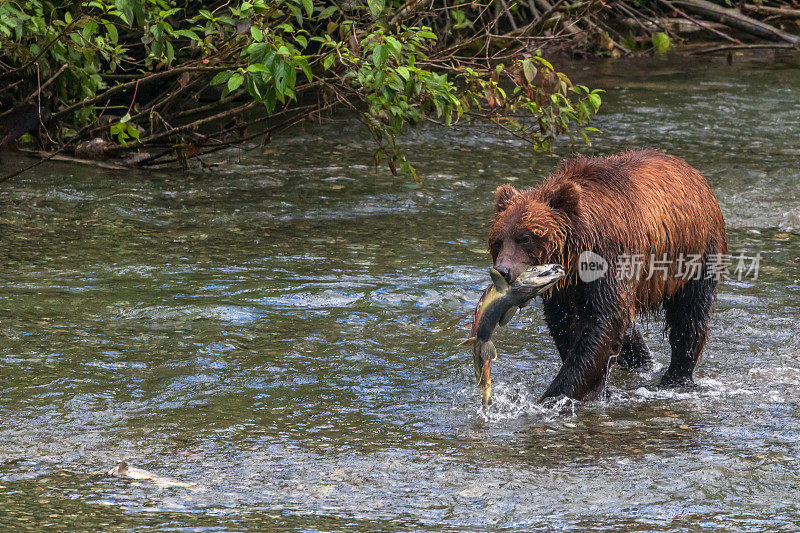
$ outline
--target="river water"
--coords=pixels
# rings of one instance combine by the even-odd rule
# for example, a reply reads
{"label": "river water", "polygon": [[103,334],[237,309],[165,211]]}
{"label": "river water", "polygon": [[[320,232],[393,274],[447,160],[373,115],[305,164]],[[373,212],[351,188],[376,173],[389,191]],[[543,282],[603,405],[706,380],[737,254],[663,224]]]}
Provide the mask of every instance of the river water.
{"label": "river water", "polygon": [[[532,305],[499,332],[493,373],[495,404],[482,412],[468,353],[459,349],[490,262],[485,246],[493,188],[509,180],[520,188],[538,183],[559,161],[484,127],[422,128],[403,141],[424,180],[420,186],[370,166],[372,145],[354,120],[346,118],[297,130],[261,150],[225,155],[229,162],[212,173],[119,172],[63,163],[49,163],[0,186],[0,525],[7,530],[120,530],[252,531],[424,530],[441,531],[552,530],[679,531],[709,529],[792,532],[800,528],[800,144],[800,80],[796,62],[737,63],[731,67],[705,59],[694,63],[664,61],[567,66],[576,80],[607,91],[594,145],[583,153],[603,154],[648,145],[682,157],[706,174],[722,206],[732,251],[761,256],[759,276],[722,284],[696,390],[662,391],[654,386],[669,357],[659,320],[643,324],[646,338],[659,364],[653,373],[612,370],[609,401],[541,407],[535,401],[559,369],[559,359],[542,321],[541,304]],[[194,485],[190,488],[162,487],[103,475],[120,460]],[[4,169],[24,163],[6,154]]]}

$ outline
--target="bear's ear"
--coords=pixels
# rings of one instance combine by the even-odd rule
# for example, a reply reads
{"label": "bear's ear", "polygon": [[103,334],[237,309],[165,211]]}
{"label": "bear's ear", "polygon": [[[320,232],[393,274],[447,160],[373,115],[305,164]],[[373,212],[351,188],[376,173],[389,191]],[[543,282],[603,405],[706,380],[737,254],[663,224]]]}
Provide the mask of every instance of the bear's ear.
{"label": "bear's ear", "polygon": [[495,192],[495,201],[496,211],[499,213],[505,210],[510,204],[516,196],[520,194],[519,191],[509,184],[505,184],[498,187]]}
{"label": "bear's ear", "polygon": [[580,186],[571,182],[567,182],[562,184],[550,198],[548,203],[551,208],[563,211],[567,216],[571,218],[579,213],[581,190]]}

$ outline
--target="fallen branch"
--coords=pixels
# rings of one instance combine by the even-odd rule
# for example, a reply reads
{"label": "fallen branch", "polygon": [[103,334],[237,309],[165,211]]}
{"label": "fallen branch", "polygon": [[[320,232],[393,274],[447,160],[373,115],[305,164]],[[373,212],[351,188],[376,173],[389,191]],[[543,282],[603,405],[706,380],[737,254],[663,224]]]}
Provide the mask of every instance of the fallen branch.
{"label": "fallen branch", "polygon": [[195,129],[200,125],[215,121],[238,113],[254,107],[258,102],[252,101],[234,108],[225,110],[221,112],[178,127],[174,127],[166,131],[143,138],[137,143],[130,144],[127,148],[132,149],[137,149],[169,136]]}
{"label": "fallen branch", "polygon": [[783,32],[772,26],[747,16],[735,9],[722,7],[705,0],[672,0],[672,3],[684,6],[690,11],[713,18],[724,24],[755,36],[763,38],[782,41],[794,44],[800,43],[800,36]]}
{"label": "fallen branch", "polygon": [[798,50],[797,45],[776,43],[774,44],[751,44],[729,45],[716,46],[702,49],[691,52],[695,55],[702,55],[720,52],[739,50],[767,50],[771,49],[790,50]]}
{"label": "fallen branch", "polygon": [[800,10],[796,9],[775,7],[749,4],[742,4],[740,7],[745,10],[761,14],[790,18],[800,18]]}
{"label": "fallen branch", "polygon": [[49,86],[69,65],[66,63],[60,67],[58,71],[42,84],[38,88],[38,89],[25,98],[20,101],[16,106],[9,109],[4,112],[0,113],[0,119],[10,114],[36,97],[40,94],[42,90]]}
{"label": "fallen branch", "polygon": [[507,38],[511,37],[531,35],[536,35],[550,18],[550,16],[567,0],[559,0],[554,4],[535,21],[523,27],[521,27],[503,36]]}
{"label": "fallen branch", "polygon": [[426,6],[431,0],[407,0],[389,20],[389,24],[392,25],[396,24],[406,19],[416,11]]}
{"label": "fallen branch", "polygon": [[708,24],[692,17],[672,4],[669,0],[661,0],[662,3],[675,10],[679,14],[699,27],[716,34],[725,39],[736,44],[741,44],[740,40],[736,39],[721,31],[714,28]]}
{"label": "fallen branch", "polygon": [[34,163],[17,171],[0,178],[0,183],[3,183],[49,160],[54,158],[67,148],[71,146],[80,136],[83,133],[90,127],[87,125],[74,136],[63,144],[55,151],[51,153]]}
{"label": "fallen branch", "polygon": [[217,72],[229,69],[229,66],[218,66],[214,67],[204,66],[186,66],[145,76],[132,81],[115,86],[94,97],[87,98],[68,107],[54,114],[53,118],[57,120],[65,116],[74,111],[102,101],[107,100],[112,96],[135,87],[140,83],[151,82],[160,79],[165,78],[186,72]]}
{"label": "fallen branch", "polygon": [[109,161],[102,161],[94,159],[89,159],[39,150],[33,150],[19,149],[18,152],[26,156],[41,159],[37,164],[49,160],[76,163],[94,166],[100,168],[115,170],[130,170],[132,166]]}

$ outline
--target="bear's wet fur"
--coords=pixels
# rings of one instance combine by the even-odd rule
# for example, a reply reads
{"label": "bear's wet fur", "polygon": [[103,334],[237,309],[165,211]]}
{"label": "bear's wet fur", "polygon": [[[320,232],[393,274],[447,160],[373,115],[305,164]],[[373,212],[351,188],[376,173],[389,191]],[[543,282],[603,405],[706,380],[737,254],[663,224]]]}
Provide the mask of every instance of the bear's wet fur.
{"label": "bear's wet fur", "polygon": [[[520,192],[510,185],[501,185],[495,192],[496,213],[489,235],[489,247],[495,266],[511,282],[526,268],[539,264],[560,263],[568,275],[544,295],[544,317],[564,364],[542,398],[564,395],[579,400],[593,399],[603,390],[607,372],[615,360],[628,367],[641,367],[650,364],[650,354],[635,323],[636,312],[648,314],[663,311],[672,352],[670,365],[660,381],[663,386],[692,386],[693,372],[708,337],[708,324],[715,297],[720,268],[727,246],[723,216],[711,188],[701,174],[681,159],[653,150],[636,150],[604,158],[579,157],[567,161],[538,187]],[[595,252],[608,262],[608,273],[594,282],[582,282],[578,274],[578,258],[583,251]],[[641,259],[642,269],[631,268],[618,276],[624,257]],[[679,270],[694,259],[695,268],[689,276]]]}

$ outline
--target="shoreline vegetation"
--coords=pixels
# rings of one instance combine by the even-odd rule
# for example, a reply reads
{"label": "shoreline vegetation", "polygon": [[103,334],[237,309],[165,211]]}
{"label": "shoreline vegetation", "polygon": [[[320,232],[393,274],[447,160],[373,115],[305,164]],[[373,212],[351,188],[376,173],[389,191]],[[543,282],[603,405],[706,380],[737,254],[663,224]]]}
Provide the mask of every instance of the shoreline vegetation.
{"label": "shoreline vegetation", "polygon": [[419,179],[396,136],[424,121],[448,126],[469,121],[486,121],[541,150],[549,150],[555,138],[566,135],[576,142],[589,142],[592,118],[600,109],[603,93],[580,84],[555,68],[550,59],[565,57],[630,57],[672,53],[727,54],[730,63],[736,51],[798,50],[800,46],[800,1],[632,0],[628,1],[508,0],[475,1],[391,0],[342,1],[280,0],[219,1],[97,0],[66,3],[31,0],[10,0],[0,3],[0,149],[17,149],[37,157],[30,166],[12,171],[0,163],[0,184],[49,158],[88,161],[113,168],[214,168],[213,153],[244,143],[267,144],[284,130],[307,120],[324,120],[340,109],[354,114],[375,140],[374,164]]}

